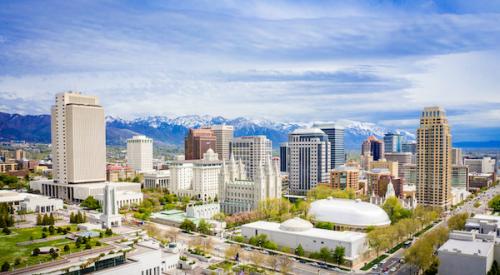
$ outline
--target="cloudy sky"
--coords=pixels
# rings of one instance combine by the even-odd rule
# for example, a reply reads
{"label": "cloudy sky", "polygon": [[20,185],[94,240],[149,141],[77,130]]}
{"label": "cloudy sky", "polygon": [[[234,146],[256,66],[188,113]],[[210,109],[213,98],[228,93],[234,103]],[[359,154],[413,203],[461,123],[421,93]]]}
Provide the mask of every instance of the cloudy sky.
{"label": "cloudy sky", "polygon": [[127,118],[149,115],[176,115],[199,114],[220,115],[231,118],[241,116],[294,122],[325,121],[348,119],[372,122],[388,127],[415,129],[420,111],[424,106],[440,105],[446,108],[456,136],[462,140],[480,140],[499,139],[500,127],[500,1],[493,0],[417,1],[203,1],[14,1],[2,0],[0,4],[0,112],[30,114],[48,113],[55,93],[70,90],[75,90],[99,96],[107,114]]}

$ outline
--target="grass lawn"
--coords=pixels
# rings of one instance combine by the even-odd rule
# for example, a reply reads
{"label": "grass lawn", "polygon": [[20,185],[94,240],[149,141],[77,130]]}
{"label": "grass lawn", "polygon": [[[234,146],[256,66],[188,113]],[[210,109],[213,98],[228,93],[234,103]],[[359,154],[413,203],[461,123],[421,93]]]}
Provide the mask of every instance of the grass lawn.
{"label": "grass lawn", "polygon": [[[6,235],[0,232],[0,265],[7,261],[13,266],[16,258],[21,259],[21,264],[17,267],[19,268],[51,260],[51,255],[44,255],[32,256],[33,249],[48,246],[53,246],[59,248],[59,255],[81,251],[85,249],[85,245],[81,245],[80,248],[76,248],[74,241],[67,239],[61,239],[21,246],[16,244],[20,242],[29,241],[32,236],[34,240],[41,239],[42,233],[42,227],[32,227],[34,228],[12,229],[12,234]],[[94,247],[99,238],[95,238],[90,241],[93,248]],[[64,252],[64,246],[67,245],[71,248],[69,252]],[[56,236],[61,235],[59,234],[50,235],[47,231],[47,237]],[[76,225],[71,225],[72,231],[76,230]],[[102,244],[103,247],[106,244]]]}

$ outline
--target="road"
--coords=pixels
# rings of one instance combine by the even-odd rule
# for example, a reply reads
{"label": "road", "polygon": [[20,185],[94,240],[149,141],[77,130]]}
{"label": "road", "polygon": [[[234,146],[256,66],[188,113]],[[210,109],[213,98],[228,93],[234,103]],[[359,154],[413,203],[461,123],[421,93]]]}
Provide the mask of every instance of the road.
{"label": "road", "polygon": [[[452,216],[456,214],[468,212],[469,213],[478,214],[482,214],[487,213],[487,205],[490,199],[495,195],[500,193],[500,185],[497,185],[483,192],[478,195],[473,199],[467,202],[463,205],[450,212],[440,223],[436,224],[435,228],[444,223]],[[402,275],[410,275],[416,273],[416,267],[411,268],[408,264],[404,264],[395,274]],[[478,201],[482,204],[478,207],[474,207],[474,203]]]}

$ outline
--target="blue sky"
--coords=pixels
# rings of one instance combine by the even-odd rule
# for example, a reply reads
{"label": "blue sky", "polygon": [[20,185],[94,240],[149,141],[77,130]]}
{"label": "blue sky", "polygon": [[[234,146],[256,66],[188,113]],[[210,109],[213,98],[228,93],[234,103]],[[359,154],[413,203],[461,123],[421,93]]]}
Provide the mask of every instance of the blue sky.
{"label": "blue sky", "polygon": [[500,0],[426,1],[140,1],[4,1],[0,3],[0,111],[35,114],[48,113],[55,93],[68,90],[76,90],[99,96],[108,115],[130,118],[147,115],[171,115],[204,114],[232,117],[242,116],[294,122],[325,121],[348,119],[372,122],[391,128],[415,129],[419,113],[424,106],[439,105],[446,107],[457,140],[478,140],[499,139],[500,129]]}

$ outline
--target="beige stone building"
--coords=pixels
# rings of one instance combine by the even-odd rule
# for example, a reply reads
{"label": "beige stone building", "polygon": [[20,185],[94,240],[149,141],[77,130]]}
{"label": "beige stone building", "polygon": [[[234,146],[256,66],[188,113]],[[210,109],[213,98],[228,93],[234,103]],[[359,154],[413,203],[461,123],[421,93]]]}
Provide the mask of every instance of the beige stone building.
{"label": "beige stone building", "polygon": [[452,203],[451,184],[452,161],[451,152],[451,138],[450,127],[447,120],[445,111],[439,107],[428,107],[423,110],[420,120],[420,126],[417,130],[417,200],[419,204],[444,208],[448,210]]}
{"label": "beige stone building", "polygon": [[351,189],[355,191],[359,191],[359,185],[358,181],[359,177],[359,170],[356,168],[342,165],[331,172],[331,176],[330,180],[331,184],[334,189],[340,189],[344,190],[347,189]]}
{"label": "beige stone building", "polygon": [[219,159],[222,160],[229,160],[230,156],[230,143],[233,139],[234,126],[222,125],[212,125],[211,128],[215,134],[216,138],[216,148],[215,152],[218,153]]}
{"label": "beige stone building", "polygon": [[377,161],[373,161],[369,163],[369,170],[378,169],[385,169],[389,170],[391,176],[396,177],[398,177],[399,173],[399,171],[398,162],[392,161],[388,161],[384,159]]}
{"label": "beige stone building", "polygon": [[94,96],[89,96],[71,92],[57,94],[55,105],[52,106],[51,115],[52,153],[53,158],[54,182],[60,184],[71,184],[104,182],[106,179],[106,158],[105,135],[105,123],[104,110],[99,104],[98,98]]}

